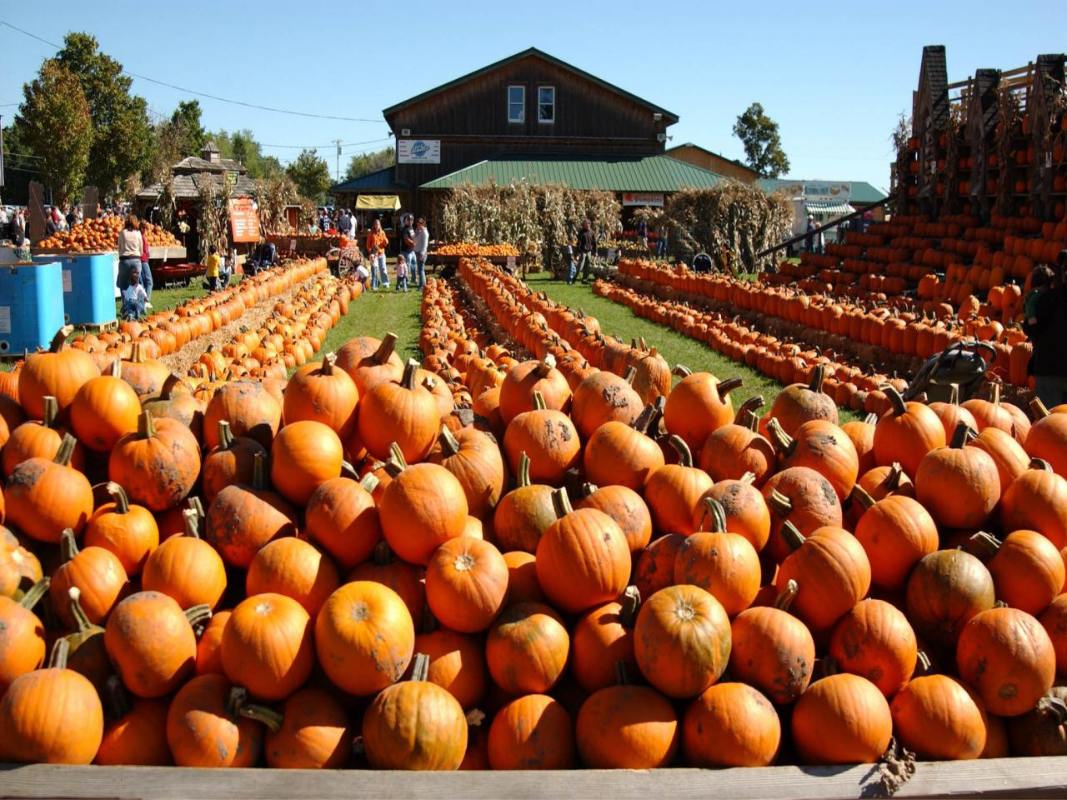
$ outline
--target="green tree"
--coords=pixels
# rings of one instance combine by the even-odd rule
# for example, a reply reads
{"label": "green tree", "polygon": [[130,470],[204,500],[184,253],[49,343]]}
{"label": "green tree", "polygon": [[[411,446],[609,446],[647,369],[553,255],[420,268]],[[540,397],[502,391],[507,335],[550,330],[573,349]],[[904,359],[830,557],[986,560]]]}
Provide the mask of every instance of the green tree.
{"label": "green tree", "polygon": [[244,129],[232,133],[224,130],[216,131],[210,135],[223,157],[241,162],[247,170],[250,178],[259,179],[278,178],[286,172],[276,157],[263,155],[261,145],[256,141],[252,130]]}
{"label": "green tree", "polygon": [[302,197],[315,202],[321,202],[332,183],[328,166],[325,160],[317,156],[317,151],[313,149],[304,149],[300,154],[286,169],[286,173],[294,183]]}
{"label": "green tree", "polygon": [[86,177],[87,182],[97,186],[103,196],[114,196],[129,176],[139,173],[149,165],[153,137],[147,114],[147,104],[143,98],[130,94],[132,78],[124,74],[121,63],[100,51],[95,37],[85,33],[68,33],[64,39],[64,45],[54,59],[77,77],[90,109],[93,134]]}
{"label": "green tree", "polygon": [[181,157],[191,156],[200,154],[207,140],[207,135],[202,125],[200,103],[195,100],[179,102],[168,123],[177,130]]}
{"label": "green tree", "polygon": [[778,124],[766,115],[761,104],[757,102],[751,104],[745,112],[738,117],[732,131],[741,141],[745,151],[747,165],[764,177],[775,178],[789,171],[789,161],[782,147]]}
{"label": "green tree", "polygon": [[54,202],[63,204],[78,194],[83,186],[89,159],[92,136],[92,125],[89,106],[76,77],[54,60],[46,60],[42,66],[37,78],[23,87],[24,99],[19,110],[16,140],[38,158],[37,165],[45,182],[52,189]]}
{"label": "green tree", "polygon": [[353,155],[350,160],[345,175],[345,180],[351,180],[393,165],[395,161],[395,150],[391,146],[381,150]]}

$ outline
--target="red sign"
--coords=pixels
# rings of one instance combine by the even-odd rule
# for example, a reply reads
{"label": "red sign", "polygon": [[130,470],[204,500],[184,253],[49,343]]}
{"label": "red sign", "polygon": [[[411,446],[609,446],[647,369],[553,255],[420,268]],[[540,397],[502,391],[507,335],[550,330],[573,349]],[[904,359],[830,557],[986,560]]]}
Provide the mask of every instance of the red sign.
{"label": "red sign", "polygon": [[250,198],[237,198],[229,200],[229,211],[231,226],[232,238],[235,243],[253,243],[258,242],[260,235],[260,226],[257,212]]}

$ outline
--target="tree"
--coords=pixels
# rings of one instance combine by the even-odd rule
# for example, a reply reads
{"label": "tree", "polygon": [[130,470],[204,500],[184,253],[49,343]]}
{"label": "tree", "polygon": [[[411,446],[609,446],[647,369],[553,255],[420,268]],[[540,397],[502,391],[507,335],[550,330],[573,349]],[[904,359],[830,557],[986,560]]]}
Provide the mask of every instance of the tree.
{"label": "tree", "polygon": [[286,169],[286,173],[296,185],[301,196],[311,201],[320,202],[332,183],[328,166],[325,160],[317,156],[317,151],[313,149],[304,149],[300,154]]}
{"label": "tree", "polygon": [[745,112],[738,117],[732,132],[742,141],[748,165],[763,177],[775,178],[789,171],[789,161],[782,148],[778,124],[766,115],[761,104],[757,102],[751,104]]}
{"label": "tree", "polygon": [[77,77],[89,106],[93,130],[86,176],[87,182],[97,186],[103,196],[115,195],[128,177],[140,172],[149,165],[153,137],[147,114],[147,104],[143,98],[129,94],[133,79],[124,73],[120,63],[100,51],[95,37],[85,33],[69,33],[64,39],[64,45],[54,59]]}
{"label": "tree", "polygon": [[89,159],[92,136],[92,125],[89,106],[76,77],[54,60],[45,60],[35,81],[23,87],[24,98],[16,125],[18,130],[17,138],[37,159],[37,165],[44,180],[52,190],[55,203],[63,204],[78,194],[83,186]]}
{"label": "tree", "polygon": [[344,180],[351,180],[393,165],[395,161],[395,150],[391,146],[380,150],[351,156],[346,172]]}
{"label": "tree", "polygon": [[180,153],[182,157],[197,155],[201,153],[207,140],[207,134],[202,126],[201,117],[201,108],[197,99],[179,102],[168,123],[177,129]]}
{"label": "tree", "polygon": [[239,161],[244,165],[250,178],[255,179],[277,178],[286,173],[279,160],[272,156],[263,156],[262,147],[256,140],[251,130],[244,129],[231,133],[224,130],[216,131],[210,136],[218,148],[222,157]]}

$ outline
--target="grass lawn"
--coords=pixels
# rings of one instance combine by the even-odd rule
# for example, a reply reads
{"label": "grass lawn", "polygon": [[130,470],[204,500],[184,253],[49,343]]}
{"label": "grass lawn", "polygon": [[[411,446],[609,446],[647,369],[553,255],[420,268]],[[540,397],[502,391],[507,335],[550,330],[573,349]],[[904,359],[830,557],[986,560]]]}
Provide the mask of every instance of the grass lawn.
{"label": "grass lawn", "polygon": [[360,336],[372,336],[380,339],[387,332],[394,332],[399,338],[398,353],[402,358],[414,357],[421,360],[418,343],[421,326],[420,310],[421,294],[418,290],[409,290],[406,294],[391,289],[378,292],[367,292],[350,304],[348,314],[341,318],[328,334],[322,351],[314,357],[318,360],[323,353],[335,351],[349,339]]}

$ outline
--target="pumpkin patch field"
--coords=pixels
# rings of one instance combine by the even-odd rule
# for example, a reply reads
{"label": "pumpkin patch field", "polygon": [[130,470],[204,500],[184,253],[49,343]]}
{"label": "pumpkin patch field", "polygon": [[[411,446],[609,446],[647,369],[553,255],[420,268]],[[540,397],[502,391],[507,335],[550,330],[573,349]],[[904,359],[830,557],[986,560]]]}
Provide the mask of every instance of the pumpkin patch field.
{"label": "pumpkin patch field", "polygon": [[[416,343],[385,330],[361,330],[361,285],[329,275],[321,258],[294,262],[108,333],[72,337],[67,330],[0,380],[0,761],[33,764],[215,768],[522,771],[796,766],[872,793],[890,794],[939,761],[1067,755],[1067,415],[1064,408],[1018,408],[996,396],[958,404],[905,401],[899,380],[839,354],[766,339],[741,321],[655,294],[649,285],[686,281],[740,296],[742,286],[636,263],[593,291],[788,385],[774,396],[745,393],[742,379],[669,363],[652,341],[616,339],[593,316],[562,304],[484,260],[463,258],[454,280],[429,279]],[[791,297],[770,294],[786,316]]]}

